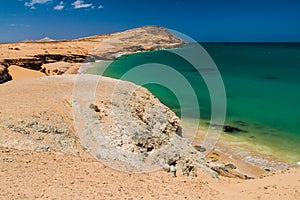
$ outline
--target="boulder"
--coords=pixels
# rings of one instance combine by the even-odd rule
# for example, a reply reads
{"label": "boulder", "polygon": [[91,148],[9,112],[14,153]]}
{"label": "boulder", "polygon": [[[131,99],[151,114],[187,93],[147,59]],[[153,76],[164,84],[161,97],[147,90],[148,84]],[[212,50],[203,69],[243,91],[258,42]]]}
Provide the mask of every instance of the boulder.
{"label": "boulder", "polygon": [[200,152],[205,152],[206,150],[207,149],[201,146],[194,146],[195,149]]}
{"label": "boulder", "polygon": [[237,178],[242,179],[244,180],[249,179],[251,178],[246,175],[242,174],[234,169],[232,169],[232,166],[227,166],[222,165],[218,166],[213,166],[211,169],[215,171],[218,175],[231,178]]}
{"label": "boulder", "polygon": [[0,66],[0,84],[4,83],[8,81],[12,80],[12,78],[8,71],[8,70],[5,66],[1,65]]}
{"label": "boulder", "polygon": [[225,125],[224,128],[224,132],[232,133],[235,132],[248,132],[239,128],[227,125]]}

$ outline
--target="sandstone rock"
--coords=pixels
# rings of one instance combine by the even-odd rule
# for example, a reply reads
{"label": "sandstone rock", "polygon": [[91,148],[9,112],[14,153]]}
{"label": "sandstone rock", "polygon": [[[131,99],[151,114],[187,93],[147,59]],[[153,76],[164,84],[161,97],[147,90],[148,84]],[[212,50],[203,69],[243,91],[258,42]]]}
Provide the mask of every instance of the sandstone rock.
{"label": "sandstone rock", "polygon": [[236,169],[238,168],[233,164],[225,164],[225,168]]}
{"label": "sandstone rock", "polygon": [[80,63],[76,63],[60,62],[54,62],[56,63],[44,64],[42,67],[41,71],[45,73],[45,74],[49,76],[52,75],[72,74],[76,74],[81,65]]}
{"label": "sandstone rock", "polygon": [[12,78],[9,73],[7,69],[7,68],[2,65],[0,65],[0,84],[4,83],[8,81],[12,80]]}
{"label": "sandstone rock", "polygon": [[25,57],[21,58],[5,59],[2,61],[2,65],[6,65],[4,66],[9,67],[11,65],[15,65],[29,69],[38,70],[40,70],[42,65],[42,61],[38,58],[33,57]]}
{"label": "sandstone rock", "polygon": [[201,146],[194,146],[195,149],[200,152],[205,152],[206,150],[207,149]]}
{"label": "sandstone rock", "polygon": [[213,166],[212,169],[213,170],[217,172],[218,174],[219,175],[231,178],[237,178],[245,180],[250,178],[243,174],[242,174],[234,169],[230,166],[218,165],[220,166]]}
{"label": "sandstone rock", "polygon": [[206,173],[210,174],[214,179],[218,179],[218,175],[210,166],[206,161],[203,154],[202,154],[198,151],[192,147],[188,147],[190,148],[187,148],[184,154],[182,155],[181,156],[177,163],[177,169],[179,169],[181,170],[183,175],[188,176],[196,176],[197,169],[200,169]]}

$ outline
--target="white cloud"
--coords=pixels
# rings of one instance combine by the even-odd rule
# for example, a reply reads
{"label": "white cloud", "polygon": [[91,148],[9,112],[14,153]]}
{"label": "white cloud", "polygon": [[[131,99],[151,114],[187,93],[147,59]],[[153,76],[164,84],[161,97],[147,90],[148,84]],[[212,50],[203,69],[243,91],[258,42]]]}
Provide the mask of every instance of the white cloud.
{"label": "white cloud", "polygon": [[85,1],[81,0],[77,0],[73,2],[72,5],[73,5],[75,9],[86,8],[88,8],[94,5],[92,4],[87,4],[83,2]]}
{"label": "white cloud", "polygon": [[105,7],[103,5],[98,5],[100,6],[97,8],[102,9]]}
{"label": "white cloud", "polygon": [[25,2],[25,4],[24,5],[28,7],[34,8],[34,5],[37,4],[44,4],[53,0],[32,0],[29,2]]}
{"label": "white cloud", "polygon": [[63,10],[65,6],[63,1],[62,1],[52,9],[57,10],[59,10],[57,11]]}
{"label": "white cloud", "polygon": [[24,24],[15,24],[13,23],[8,25],[11,27],[30,27],[30,25]]}

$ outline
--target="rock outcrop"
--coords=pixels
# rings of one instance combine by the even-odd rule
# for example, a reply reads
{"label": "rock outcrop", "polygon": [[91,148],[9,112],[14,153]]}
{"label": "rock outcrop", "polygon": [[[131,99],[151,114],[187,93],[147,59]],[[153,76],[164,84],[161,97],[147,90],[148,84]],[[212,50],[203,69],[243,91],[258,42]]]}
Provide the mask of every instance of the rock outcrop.
{"label": "rock outcrop", "polygon": [[3,59],[0,63],[5,66],[8,67],[12,65],[16,65],[25,68],[35,70],[41,70],[43,64],[54,63],[60,62],[77,63],[83,63],[87,57],[83,55],[71,55],[65,54],[67,55],[55,54],[44,54],[42,55],[35,55],[34,57],[18,58],[7,59]]}
{"label": "rock outcrop", "polygon": [[208,166],[202,154],[189,145],[188,141],[180,137],[181,127],[179,118],[147,90],[131,83],[100,77],[100,81],[97,86],[98,76],[90,75],[65,75],[61,76],[53,76],[36,79],[26,79],[8,83],[0,87],[0,94],[10,90],[0,105],[0,146],[39,151],[53,151],[83,156],[91,155],[110,167],[121,170],[140,172],[154,170],[167,165],[176,165],[179,171],[189,175],[193,175],[193,170],[200,168],[214,175],[216,174]]}
{"label": "rock outcrop", "polygon": [[249,179],[253,179],[252,177],[248,177],[248,176],[243,174],[239,172],[233,168],[227,165],[219,165],[217,166],[212,166],[211,169],[215,171],[218,175],[231,178],[237,178],[245,180]]}
{"label": "rock outcrop", "polygon": [[0,84],[4,83],[8,81],[12,80],[12,78],[8,71],[6,67],[2,65],[0,65]]}
{"label": "rock outcrop", "polygon": [[54,75],[71,74],[77,74],[77,73],[79,69],[82,64],[83,63],[78,63],[60,62],[54,62],[56,63],[43,64],[40,71],[44,73],[48,76]]}

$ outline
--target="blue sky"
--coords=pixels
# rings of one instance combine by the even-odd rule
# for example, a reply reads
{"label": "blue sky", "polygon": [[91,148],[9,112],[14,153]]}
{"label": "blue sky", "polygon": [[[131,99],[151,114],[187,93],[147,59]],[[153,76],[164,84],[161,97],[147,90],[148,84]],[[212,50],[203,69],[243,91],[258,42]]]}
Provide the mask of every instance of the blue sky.
{"label": "blue sky", "polygon": [[193,38],[198,41],[207,42],[236,42],[240,41],[247,42],[300,42],[300,0],[294,0],[274,1],[264,0],[241,1],[235,0],[146,0],[0,0],[0,42],[19,41],[27,39],[39,39],[47,36],[54,39],[69,39],[124,30],[145,25],[157,25],[166,27],[183,33]]}

